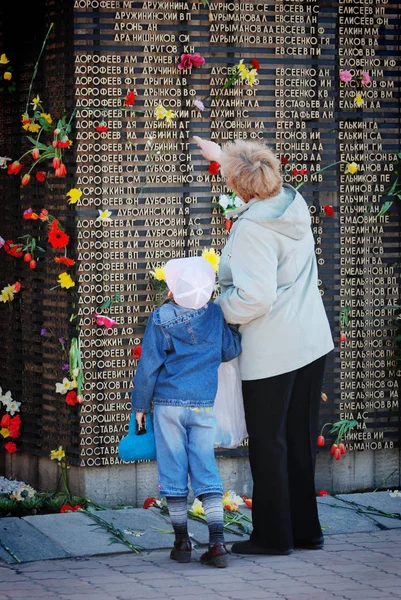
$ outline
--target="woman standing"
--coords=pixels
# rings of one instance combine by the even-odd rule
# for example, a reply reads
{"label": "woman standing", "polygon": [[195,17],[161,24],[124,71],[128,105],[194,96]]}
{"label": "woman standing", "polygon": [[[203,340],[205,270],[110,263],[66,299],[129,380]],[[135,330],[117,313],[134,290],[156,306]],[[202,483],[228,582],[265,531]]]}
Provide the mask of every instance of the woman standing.
{"label": "woman standing", "polygon": [[218,162],[227,184],[245,203],[235,211],[237,216],[221,256],[219,272],[220,295],[217,300],[228,323],[239,325],[242,338],[242,353],[239,357],[247,428],[249,439],[249,458],[253,482],[252,533],[249,540],[233,544],[231,552],[243,554],[290,554],[294,548],[321,549],[324,542],[318,515],[314,479],[319,409],[326,357],[334,346],[330,327],[319,290],[316,257],[309,210],[303,197],[292,187],[283,183],[278,160],[270,149],[263,144],[239,140],[221,147],[213,142],[195,136],[194,140],[207,160]]}

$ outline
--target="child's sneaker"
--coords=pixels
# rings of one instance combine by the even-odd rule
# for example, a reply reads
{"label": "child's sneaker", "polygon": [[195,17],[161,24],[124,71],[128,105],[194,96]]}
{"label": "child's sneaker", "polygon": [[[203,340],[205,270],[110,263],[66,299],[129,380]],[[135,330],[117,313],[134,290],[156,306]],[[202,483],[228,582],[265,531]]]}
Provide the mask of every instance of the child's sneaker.
{"label": "child's sneaker", "polygon": [[174,546],[170,554],[170,558],[180,563],[186,563],[190,562],[191,558],[191,554],[192,546],[190,540],[187,538],[185,538],[174,542]]}
{"label": "child's sneaker", "polygon": [[201,555],[200,560],[201,564],[211,566],[215,566],[218,568],[224,568],[228,566],[228,560],[229,552],[225,546],[225,544],[220,542],[221,543],[216,543],[210,547],[208,551]]}

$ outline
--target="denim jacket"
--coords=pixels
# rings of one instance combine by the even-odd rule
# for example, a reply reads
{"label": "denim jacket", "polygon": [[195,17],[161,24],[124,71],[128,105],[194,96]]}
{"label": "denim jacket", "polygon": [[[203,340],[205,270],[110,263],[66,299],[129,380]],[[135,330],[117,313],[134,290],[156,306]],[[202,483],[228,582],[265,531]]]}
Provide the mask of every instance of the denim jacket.
{"label": "denim jacket", "polygon": [[218,368],[221,362],[230,361],[241,353],[240,334],[236,328],[226,324],[221,308],[212,302],[198,310],[184,308],[170,301],[157,309],[150,315],[142,342],[142,352],[133,381],[133,390],[131,395],[133,411],[146,412],[151,411],[151,403],[176,406],[195,407],[213,407],[218,385]]}

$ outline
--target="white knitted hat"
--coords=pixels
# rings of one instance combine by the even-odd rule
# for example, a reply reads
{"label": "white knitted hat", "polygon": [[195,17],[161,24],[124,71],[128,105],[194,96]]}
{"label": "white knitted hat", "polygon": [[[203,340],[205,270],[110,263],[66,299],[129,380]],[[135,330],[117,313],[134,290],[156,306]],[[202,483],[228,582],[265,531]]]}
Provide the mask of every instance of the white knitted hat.
{"label": "white knitted hat", "polygon": [[204,257],[189,257],[185,258],[173,259],[167,262],[164,268],[165,279],[169,289],[173,294],[175,302],[179,305],[188,308],[198,309],[202,307],[209,301],[212,294],[215,283],[215,272],[213,266]]}

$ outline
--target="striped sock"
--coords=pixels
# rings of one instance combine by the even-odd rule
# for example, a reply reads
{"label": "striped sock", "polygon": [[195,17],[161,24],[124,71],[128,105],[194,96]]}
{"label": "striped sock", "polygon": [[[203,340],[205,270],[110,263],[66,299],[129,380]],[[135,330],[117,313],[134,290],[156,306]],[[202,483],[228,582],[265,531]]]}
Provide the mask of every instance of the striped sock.
{"label": "striped sock", "polygon": [[212,546],[218,542],[224,543],[224,533],[223,529],[224,523],[222,495],[218,493],[211,493],[207,494],[202,494],[199,498],[202,502],[209,530],[209,545]]}
{"label": "striped sock", "polygon": [[174,530],[175,536],[175,540],[178,541],[184,538],[188,538],[187,515],[188,506],[187,505],[187,497],[166,497],[166,500],[171,521]]}

